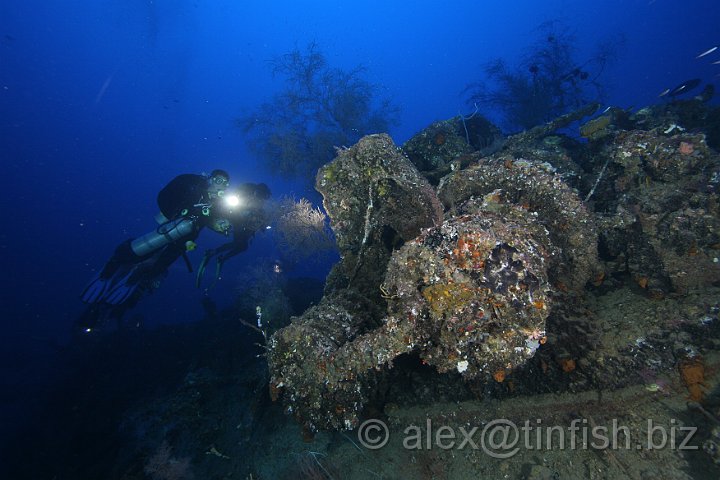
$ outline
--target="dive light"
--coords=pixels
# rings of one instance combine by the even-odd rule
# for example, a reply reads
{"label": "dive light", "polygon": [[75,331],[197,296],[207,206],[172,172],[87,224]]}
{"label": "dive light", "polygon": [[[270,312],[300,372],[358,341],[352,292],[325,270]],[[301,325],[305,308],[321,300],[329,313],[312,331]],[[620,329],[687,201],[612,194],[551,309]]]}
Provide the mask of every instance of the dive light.
{"label": "dive light", "polygon": [[225,202],[225,205],[231,209],[240,206],[241,202],[241,200],[239,196],[235,194],[231,194],[223,197]]}

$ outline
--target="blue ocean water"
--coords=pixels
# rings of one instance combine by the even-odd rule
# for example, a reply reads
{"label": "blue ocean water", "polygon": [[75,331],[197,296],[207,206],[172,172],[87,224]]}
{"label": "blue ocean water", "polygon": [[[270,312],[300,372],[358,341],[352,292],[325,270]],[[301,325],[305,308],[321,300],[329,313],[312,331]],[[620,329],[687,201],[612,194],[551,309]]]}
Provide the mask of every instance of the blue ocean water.
{"label": "blue ocean water", "polygon": [[[497,57],[515,65],[537,39],[542,22],[558,21],[574,35],[576,58],[590,58],[599,42],[622,40],[617,58],[603,73],[606,106],[637,108],[664,101],[658,94],[691,78],[718,83],[720,52],[698,59],[698,55],[719,44],[720,3],[709,0],[608,0],[600,2],[551,1],[362,1],[96,0],[44,1],[0,2],[0,166],[5,183],[1,198],[5,213],[0,232],[3,276],[0,284],[2,423],[9,433],[26,422],[45,391],[56,350],[73,342],[72,325],[83,309],[78,295],[122,240],[154,229],[155,194],[175,175],[226,169],[234,182],[265,182],[276,196],[308,197],[319,206],[321,198],[302,181],[276,177],[250,151],[236,121],[281,90],[282,80],[272,75],[270,60],[315,41],[330,65],[347,70],[363,64],[368,79],[401,108],[399,123],[389,132],[398,146],[434,121],[473,112],[463,93],[465,86],[484,79],[483,65]],[[196,289],[182,262],[177,262],[160,290],[136,308],[150,326],[193,323],[203,316],[202,293]],[[271,255],[268,234],[260,233],[248,253],[229,262],[213,297],[222,309],[232,305],[236,279],[257,257]],[[328,265],[302,268],[298,274],[325,278]],[[202,250],[223,241],[209,231],[198,239]]]}

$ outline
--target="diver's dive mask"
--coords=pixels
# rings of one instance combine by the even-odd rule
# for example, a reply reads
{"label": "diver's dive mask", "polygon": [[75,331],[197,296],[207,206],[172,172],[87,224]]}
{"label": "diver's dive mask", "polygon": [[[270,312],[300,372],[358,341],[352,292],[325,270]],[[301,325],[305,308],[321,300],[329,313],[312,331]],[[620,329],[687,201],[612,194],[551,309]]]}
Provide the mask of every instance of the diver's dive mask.
{"label": "diver's dive mask", "polygon": [[212,185],[221,186],[226,188],[229,184],[229,179],[226,177],[222,175],[217,175],[210,177],[210,184]]}

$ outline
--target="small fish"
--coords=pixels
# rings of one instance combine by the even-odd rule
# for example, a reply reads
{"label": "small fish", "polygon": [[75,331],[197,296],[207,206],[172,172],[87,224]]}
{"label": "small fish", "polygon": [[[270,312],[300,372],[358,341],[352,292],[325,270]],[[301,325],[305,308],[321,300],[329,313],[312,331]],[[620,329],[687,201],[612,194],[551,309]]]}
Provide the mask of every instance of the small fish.
{"label": "small fish", "polygon": [[662,97],[666,95],[670,92],[670,89],[668,88],[666,89],[659,94],[658,97]]}
{"label": "small fish", "polygon": [[712,62],[713,65],[720,65],[720,60],[716,60],[718,61]]}
{"label": "small fish", "polygon": [[674,97],[685,93],[695,88],[701,84],[701,79],[694,79],[688,80],[671,89],[668,89],[660,94],[659,96],[665,96]]}
{"label": "small fish", "polygon": [[715,46],[699,54],[696,58],[697,59],[701,58],[712,53],[718,49],[718,46]]}

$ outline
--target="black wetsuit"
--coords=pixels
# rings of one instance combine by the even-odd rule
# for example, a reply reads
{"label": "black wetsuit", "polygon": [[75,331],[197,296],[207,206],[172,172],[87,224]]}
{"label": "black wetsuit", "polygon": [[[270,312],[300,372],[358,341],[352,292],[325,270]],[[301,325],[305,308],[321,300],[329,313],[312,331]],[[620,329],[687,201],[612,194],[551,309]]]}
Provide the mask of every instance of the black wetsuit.
{"label": "black wetsuit", "polygon": [[183,210],[191,211],[194,205],[202,203],[209,203],[208,188],[208,180],[205,176],[193,174],[183,174],[177,176],[172,180],[158,193],[157,202],[161,212],[167,219],[172,220],[180,216]]}

